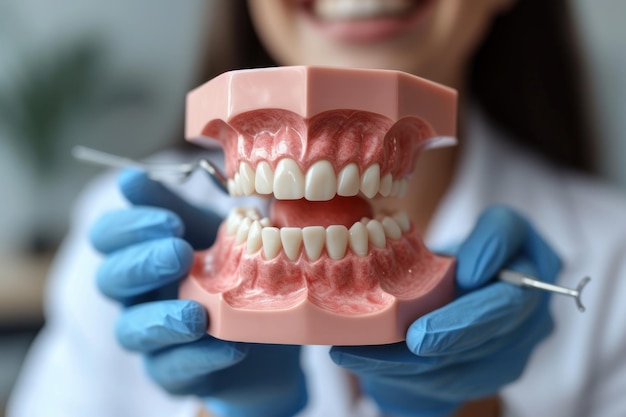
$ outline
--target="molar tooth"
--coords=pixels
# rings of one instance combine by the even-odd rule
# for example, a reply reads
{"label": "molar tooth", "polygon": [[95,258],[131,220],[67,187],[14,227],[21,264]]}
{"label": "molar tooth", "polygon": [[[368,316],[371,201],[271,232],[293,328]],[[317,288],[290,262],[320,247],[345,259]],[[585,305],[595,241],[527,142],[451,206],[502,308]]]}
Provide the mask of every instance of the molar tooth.
{"label": "molar tooth", "polygon": [[257,164],[255,176],[255,183],[254,181],[256,192],[259,194],[272,194],[273,190],[274,174],[268,162],[262,161]]}
{"label": "molar tooth", "polygon": [[305,182],[304,177],[298,165],[293,159],[286,158],[279,161],[274,174],[274,183],[273,181],[274,196],[278,199],[300,199],[304,197],[304,188]]}
{"label": "molar tooth", "polygon": [[386,236],[393,240],[399,239],[402,235],[402,231],[397,222],[393,218],[389,217],[385,217],[382,221],[382,225],[384,229]]}
{"label": "molar tooth", "polygon": [[364,195],[369,198],[373,198],[379,190],[380,182],[380,167],[378,163],[375,163],[367,168],[364,173],[361,179],[361,183],[360,188]]}
{"label": "molar tooth", "polygon": [[275,258],[278,254],[281,248],[280,230],[275,227],[264,227],[261,232],[262,244],[264,255],[267,260]]}
{"label": "molar tooth", "polygon": [[411,225],[409,217],[406,212],[402,211],[400,211],[393,215],[394,220],[397,222],[400,228],[403,232],[406,232],[410,230]]}
{"label": "molar tooth", "polygon": [[323,226],[309,226],[302,229],[305,252],[309,260],[314,261],[318,259],[321,255],[323,249],[326,236],[326,232]]}
{"label": "molar tooth", "polygon": [[236,244],[240,244],[242,243],[247,239],[249,230],[251,225],[252,221],[249,217],[244,217],[239,226],[236,236]]}
{"label": "molar tooth", "polygon": [[293,261],[297,259],[302,241],[303,235],[302,229],[295,227],[284,227],[280,229],[280,236],[282,243],[283,249],[288,258]]}
{"label": "molar tooth", "polygon": [[383,197],[386,197],[390,195],[392,188],[392,183],[393,181],[391,173],[387,173],[381,178],[379,192]]}
{"label": "molar tooth", "polygon": [[326,160],[321,160],[314,163],[309,169],[306,174],[305,185],[305,199],[312,201],[326,201],[333,198],[337,190],[337,179],[332,164]]}
{"label": "molar tooth", "polygon": [[245,210],[245,216],[250,218],[253,220],[260,220],[260,215],[256,208],[254,207],[250,207],[246,209]]}
{"label": "molar tooth", "polygon": [[255,190],[255,173],[253,169],[245,162],[241,162],[239,169],[239,173],[241,184],[241,189],[244,195],[250,196]]}
{"label": "molar tooth", "polygon": [[384,248],[386,244],[386,239],[383,226],[378,220],[372,220],[367,223],[366,227],[368,231],[369,240],[375,247],[380,248]]}
{"label": "molar tooth", "polygon": [[360,222],[356,222],[349,230],[349,242],[351,250],[359,257],[365,257],[368,252],[368,232],[366,227],[364,223]]}
{"label": "molar tooth", "polygon": [[256,253],[262,246],[262,240],[261,236],[262,228],[261,224],[257,221],[254,221],[251,225],[249,229],[247,241],[247,253],[250,254]]}
{"label": "molar tooth", "polygon": [[330,258],[336,260],[342,259],[345,255],[347,248],[348,241],[349,237],[349,233],[347,228],[342,225],[330,225],[326,230],[326,246],[327,252]]}
{"label": "molar tooth", "polygon": [[360,182],[358,166],[354,163],[350,163],[341,170],[338,176],[337,181],[338,184],[337,189],[337,194],[341,196],[354,196],[358,194],[360,186]]}

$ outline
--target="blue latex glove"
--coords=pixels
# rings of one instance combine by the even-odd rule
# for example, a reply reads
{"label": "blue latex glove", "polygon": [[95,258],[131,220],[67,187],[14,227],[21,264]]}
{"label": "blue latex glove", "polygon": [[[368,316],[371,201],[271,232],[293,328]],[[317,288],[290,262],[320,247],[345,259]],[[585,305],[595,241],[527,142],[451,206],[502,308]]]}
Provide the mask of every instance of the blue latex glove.
{"label": "blue latex glove", "polygon": [[449,304],[418,319],[409,327],[406,343],[378,346],[333,347],[330,355],[336,363],[352,371],[359,377],[363,390],[374,399],[385,413],[394,416],[431,417],[448,416],[464,402],[495,394],[505,385],[520,376],[532,351],[554,328],[548,309],[549,294],[541,291],[521,288],[494,279],[500,269],[507,268],[526,273],[548,282],[554,282],[561,266],[558,256],[523,217],[509,209],[502,207],[495,207],[486,211],[479,219],[473,231],[458,251],[456,284],[458,288],[458,298]]}
{"label": "blue latex glove", "polygon": [[204,398],[215,412],[228,417],[284,417],[293,415],[306,404],[305,378],[300,366],[300,347],[226,342],[206,335],[208,319],[205,309],[194,301],[176,300],[179,281],[187,275],[192,265],[194,249],[205,248],[213,243],[220,220],[215,214],[192,206],[157,182],[151,180],[142,172],[127,170],[120,175],[119,184],[121,191],[135,207],[106,214],[100,218],[92,228],[91,239],[94,247],[106,255],[97,275],[97,282],[101,292],[127,306],[117,322],[116,335],[121,345],[128,349],[143,354],[149,376],[169,393],[181,395],[195,395]]}

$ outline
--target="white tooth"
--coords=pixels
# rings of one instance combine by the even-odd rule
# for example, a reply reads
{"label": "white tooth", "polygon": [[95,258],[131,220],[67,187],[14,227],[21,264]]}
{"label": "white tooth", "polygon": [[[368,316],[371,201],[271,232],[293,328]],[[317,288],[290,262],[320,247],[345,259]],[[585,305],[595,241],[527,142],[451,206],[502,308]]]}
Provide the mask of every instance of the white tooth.
{"label": "white tooth", "polygon": [[368,217],[362,217],[360,220],[361,223],[366,224],[370,221],[372,220]]}
{"label": "white tooth", "polygon": [[387,173],[381,178],[379,192],[383,197],[386,197],[390,195],[392,188],[392,183],[393,181],[391,173]]}
{"label": "white tooth", "polygon": [[236,244],[240,244],[246,240],[248,236],[249,229],[251,225],[252,221],[249,217],[244,217],[239,226],[236,236]]}
{"label": "white tooth", "polygon": [[326,160],[322,160],[314,163],[309,169],[306,174],[305,185],[305,198],[310,201],[326,201],[333,198],[337,190],[337,179],[332,164]]}
{"label": "white tooth", "polygon": [[243,218],[242,214],[237,210],[233,210],[229,215],[226,221],[226,230],[229,235],[232,235],[236,233]]}
{"label": "white tooth", "polygon": [[326,236],[326,232],[323,226],[309,226],[302,229],[304,246],[306,254],[309,260],[314,261],[318,259],[321,255],[323,249]]}
{"label": "white tooth", "polygon": [[398,196],[399,197],[401,198],[406,196],[408,187],[408,180],[406,179],[401,179],[400,182]]}
{"label": "white tooth", "polygon": [[394,180],[393,179],[391,192],[389,196],[392,197],[397,197],[399,193],[400,184],[400,180]]}
{"label": "white tooth", "polygon": [[411,225],[409,217],[406,212],[402,211],[400,211],[393,215],[393,217],[403,232],[406,232],[410,230]]}
{"label": "white tooth", "polygon": [[369,240],[375,247],[380,248],[384,248],[386,244],[386,239],[383,226],[378,220],[372,220],[367,223],[366,227],[368,231]]}
{"label": "white tooth", "polygon": [[360,182],[358,166],[354,163],[350,163],[341,170],[338,176],[337,182],[338,182],[337,190],[337,194],[341,196],[354,196],[358,194],[360,186]]}
{"label": "white tooth", "polygon": [[274,190],[274,196],[278,199],[300,199],[304,197],[304,186],[305,184],[304,177],[299,167],[295,161],[289,158],[285,158],[278,162],[274,176],[273,188]]}
{"label": "white tooth", "polygon": [[239,173],[236,173],[234,177],[234,190],[235,194],[233,195],[239,196],[243,195],[242,189],[241,178]]}
{"label": "white tooth", "polygon": [[361,179],[361,190],[365,196],[369,198],[373,198],[377,193],[379,189],[380,183],[380,167],[378,163],[375,163],[367,168],[364,173]]}
{"label": "white tooth", "polygon": [[402,235],[402,231],[397,223],[392,217],[386,217],[382,219],[382,223],[386,236],[391,239],[394,240],[400,239]]}
{"label": "white tooth", "polygon": [[262,246],[262,240],[261,236],[262,228],[261,224],[257,221],[254,221],[249,229],[247,241],[247,253],[250,254],[256,253]]}
{"label": "white tooth", "polygon": [[275,227],[264,227],[261,232],[262,242],[263,249],[265,258],[268,260],[275,258],[278,254],[281,248],[280,230]]}
{"label": "white tooth", "polygon": [[253,220],[260,220],[260,215],[256,208],[252,207],[248,207],[250,208],[245,209],[245,216],[250,218]]}
{"label": "white tooth", "polygon": [[262,161],[257,164],[255,176],[255,188],[257,193],[266,195],[268,194],[272,194],[273,190],[274,174],[268,162]]}
{"label": "white tooth", "polygon": [[337,260],[342,259],[345,255],[349,238],[349,234],[348,230],[345,226],[341,225],[330,225],[326,230],[326,246],[327,252],[330,258]]}
{"label": "white tooth", "polygon": [[243,194],[249,196],[254,192],[255,188],[255,173],[253,169],[247,163],[243,162],[240,164],[239,171],[240,179],[241,183],[241,187]]}
{"label": "white tooth", "polygon": [[269,218],[265,217],[260,220],[260,224],[264,227],[272,227],[272,224]]}
{"label": "white tooth", "polygon": [[365,257],[368,252],[368,233],[365,224],[360,222],[356,222],[349,230],[349,242],[351,250],[359,257]]}
{"label": "white tooth", "polygon": [[280,236],[284,252],[290,260],[295,261],[299,254],[303,236],[302,229],[295,227],[285,227],[280,229]]}
{"label": "white tooth", "polygon": [[231,196],[235,196],[235,183],[233,179],[228,179],[227,181],[227,185],[228,191]]}

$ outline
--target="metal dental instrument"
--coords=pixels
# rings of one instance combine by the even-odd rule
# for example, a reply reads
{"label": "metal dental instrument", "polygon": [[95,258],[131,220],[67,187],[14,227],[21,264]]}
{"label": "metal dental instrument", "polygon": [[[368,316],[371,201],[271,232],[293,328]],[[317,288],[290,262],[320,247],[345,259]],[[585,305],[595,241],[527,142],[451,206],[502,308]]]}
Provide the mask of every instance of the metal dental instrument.
{"label": "metal dental instrument", "polygon": [[182,182],[187,180],[194,171],[199,168],[206,172],[221,190],[227,193],[227,178],[213,163],[206,159],[200,159],[194,163],[190,163],[174,165],[141,162],[128,158],[104,152],[83,146],[75,146],[72,150],[72,155],[79,160],[105,166],[121,168],[132,167],[140,169],[146,172],[150,178],[158,181],[169,182],[167,181]]}
{"label": "metal dental instrument", "polygon": [[521,287],[528,287],[535,288],[555,293],[573,297],[580,312],[584,312],[585,308],[582,303],[580,298],[582,291],[589,281],[591,280],[590,277],[586,277],[581,280],[575,289],[568,288],[540,281],[529,275],[510,270],[502,270],[497,277],[501,280]]}

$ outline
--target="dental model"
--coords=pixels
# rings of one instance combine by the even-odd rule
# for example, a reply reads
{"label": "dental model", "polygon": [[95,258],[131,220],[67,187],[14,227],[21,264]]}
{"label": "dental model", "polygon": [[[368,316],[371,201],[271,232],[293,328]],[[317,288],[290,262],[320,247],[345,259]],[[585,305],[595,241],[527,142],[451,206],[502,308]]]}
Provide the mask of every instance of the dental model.
{"label": "dental model", "polygon": [[209,310],[209,333],[218,338],[235,341],[293,344],[356,345],[386,344],[403,340],[410,324],[420,316],[449,302],[453,298],[454,260],[429,253],[407,213],[375,214],[368,201],[374,198],[401,198],[406,192],[409,179],[421,149],[454,144],[456,97],[455,91],[407,74],[389,71],[307,67],[283,67],[225,73],[191,92],[187,100],[187,138],[201,146],[217,140],[224,149],[229,192],[233,196],[262,195],[273,199],[269,217],[263,217],[254,209],[236,208],[220,227],[215,245],[197,255],[190,275],[181,284],[179,297],[199,301]]}

